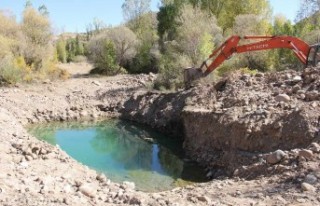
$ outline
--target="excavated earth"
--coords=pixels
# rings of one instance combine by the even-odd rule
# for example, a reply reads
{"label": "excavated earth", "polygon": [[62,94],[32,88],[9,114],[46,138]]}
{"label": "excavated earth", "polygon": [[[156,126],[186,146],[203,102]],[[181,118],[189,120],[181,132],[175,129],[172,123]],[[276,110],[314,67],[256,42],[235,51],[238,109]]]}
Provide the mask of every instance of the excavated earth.
{"label": "excavated earth", "polygon": [[[238,73],[222,79],[218,82],[204,85],[200,84],[188,90],[166,93],[156,92],[146,89],[156,77],[152,74],[134,76],[126,75],[104,78],[81,77],[63,81],[46,81],[28,85],[18,85],[14,87],[0,88],[0,205],[320,205],[320,145],[320,68],[308,68],[303,71],[288,71],[276,73],[251,75]],[[190,185],[185,187],[157,193],[146,193],[135,190],[134,184],[126,182],[120,184],[111,182],[108,178],[75,161],[59,148],[39,140],[27,133],[25,126],[36,123],[54,121],[85,120],[93,120],[116,117],[145,124],[174,138],[182,138],[184,147],[189,159],[195,160],[207,168],[207,176],[210,181],[206,183]]]}

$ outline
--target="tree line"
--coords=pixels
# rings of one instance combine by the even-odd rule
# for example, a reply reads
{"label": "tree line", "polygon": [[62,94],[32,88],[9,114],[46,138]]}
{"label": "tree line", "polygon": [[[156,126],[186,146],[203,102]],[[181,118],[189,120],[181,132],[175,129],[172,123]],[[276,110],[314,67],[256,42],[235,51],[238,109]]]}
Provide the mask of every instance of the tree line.
{"label": "tree line", "polygon": [[20,81],[29,82],[35,79],[54,78],[62,77],[67,78],[67,73],[55,67],[57,62],[56,57],[55,46],[52,40],[52,30],[48,15],[48,11],[44,4],[37,9],[33,8],[31,2],[27,0],[22,16],[22,21],[18,23],[15,18],[10,12],[0,11],[0,85],[5,84],[13,84]]}
{"label": "tree line", "polygon": [[[231,35],[285,35],[296,36],[311,44],[319,42],[320,38],[319,22],[320,18],[319,12],[320,4],[317,0],[302,0],[295,24],[281,15],[273,16],[270,1],[264,0],[160,0],[159,12],[152,12],[150,8],[150,0],[125,0],[122,6],[125,23],[119,26],[111,27],[106,26],[103,21],[96,19],[86,27],[86,32],[77,34],[73,37],[60,36],[56,41],[52,41],[52,35],[48,12],[45,6],[35,9],[30,5],[26,5],[22,21],[19,25],[10,15],[0,12],[0,19],[0,47],[4,47],[0,51],[0,78],[4,79],[17,78],[26,80],[45,74],[63,75],[54,66],[56,62],[89,61],[93,63],[94,67],[93,73],[112,75],[120,73],[146,73],[153,72],[159,74],[155,84],[156,88],[174,89],[180,87],[182,83],[182,69],[189,67],[198,67],[210,54],[215,49]],[[298,68],[300,64],[290,51],[283,49],[263,51],[238,55],[223,64],[217,71],[219,75],[241,68],[248,70],[272,71]],[[12,75],[17,72],[20,75]]]}

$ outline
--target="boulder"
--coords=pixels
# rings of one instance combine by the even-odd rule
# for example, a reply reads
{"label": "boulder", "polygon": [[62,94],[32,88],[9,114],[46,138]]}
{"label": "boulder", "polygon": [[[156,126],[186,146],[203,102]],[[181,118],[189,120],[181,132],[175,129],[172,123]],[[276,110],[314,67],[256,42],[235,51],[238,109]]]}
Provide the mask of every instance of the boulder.
{"label": "boulder", "polygon": [[301,185],[301,189],[304,191],[316,191],[316,188],[313,186],[305,182],[304,181]]}
{"label": "boulder", "polygon": [[312,152],[319,153],[320,151],[320,145],[318,143],[315,142],[311,143],[311,144],[309,148]]}
{"label": "boulder", "polygon": [[311,160],[313,157],[313,152],[311,150],[307,150],[305,149],[300,151],[299,150],[298,156],[301,157],[305,158],[307,160]]}
{"label": "boulder", "polygon": [[266,159],[267,163],[272,164],[276,164],[278,163],[285,157],[286,153],[281,150],[278,150],[266,156]]}
{"label": "boulder", "polygon": [[96,195],[96,191],[93,187],[88,184],[83,184],[83,185],[79,187],[79,191],[83,194],[89,197],[94,198]]}
{"label": "boulder", "polygon": [[280,102],[288,102],[292,99],[286,94],[280,94],[275,97],[275,101]]}
{"label": "boulder", "polygon": [[316,176],[312,174],[309,174],[305,177],[304,182],[305,182],[312,185],[316,183],[317,181],[317,177]]}

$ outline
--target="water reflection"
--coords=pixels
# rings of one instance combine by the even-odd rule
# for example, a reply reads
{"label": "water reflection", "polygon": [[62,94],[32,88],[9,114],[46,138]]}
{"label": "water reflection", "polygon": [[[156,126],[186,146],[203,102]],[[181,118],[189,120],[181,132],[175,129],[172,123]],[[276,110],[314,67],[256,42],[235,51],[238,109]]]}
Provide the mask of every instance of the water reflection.
{"label": "water reflection", "polygon": [[[94,125],[90,123],[84,124],[75,123],[42,125],[36,127],[30,128],[30,132],[36,136],[52,144],[57,144],[71,156],[81,162],[105,174],[114,181],[131,181],[135,182],[138,189],[146,191],[155,191],[171,189],[182,182],[180,179],[196,181],[203,181],[204,172],[194,165],[187,164],[182,161],[183,155],[180,142],[177,139],[167,138],[155,132],[127,122],[113,120],[109,120]],[[145,139],[151,140],[152,138],[153,142],[145,141]]]}

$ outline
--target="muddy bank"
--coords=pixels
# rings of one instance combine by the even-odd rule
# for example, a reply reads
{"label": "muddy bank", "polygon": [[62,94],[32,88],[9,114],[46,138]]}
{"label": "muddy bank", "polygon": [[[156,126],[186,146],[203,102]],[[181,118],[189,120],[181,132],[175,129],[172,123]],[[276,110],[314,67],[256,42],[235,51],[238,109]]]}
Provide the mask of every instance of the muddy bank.
{"label": "muddy bank", "polygon": [[[149,125],[163,132],[184,138],[184,147],[191,158],[207,166],[216,172],[217,168],[227,169],[226,174],[232,174],[236,168],[254,163],[253,158],[260,154],[265,154],[279,149],[286,150],[307,148],[312,142],[319,141],[320,115],[320,70],[316,68],[308,68],[302,72],[290,71],[268,74],[259,73],[255,75],[241,74],[235,74],[224,79],[217,83],[199,86],[187,91],[165,94],[147,92],[137,93],[126,102],[125,101],[120,117]],[[208,176],[213,176],[214,172],[210,172]]]}
{"label": "muddy bank", "polygon": [[124,103],[122,109],[118,111],[122,114],[120,117],[124,119],[133,121],[150,126],[165,134],[175,137],[183,138],[184,135],[183,130],[183,123],[181,117],[181,113],[185,105],[185,101],[191,93],[189,92],[170,93],[164,94],[158,92],[142,91],[137,92],[130,98]]}

